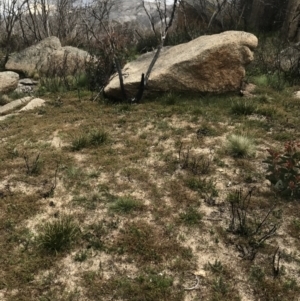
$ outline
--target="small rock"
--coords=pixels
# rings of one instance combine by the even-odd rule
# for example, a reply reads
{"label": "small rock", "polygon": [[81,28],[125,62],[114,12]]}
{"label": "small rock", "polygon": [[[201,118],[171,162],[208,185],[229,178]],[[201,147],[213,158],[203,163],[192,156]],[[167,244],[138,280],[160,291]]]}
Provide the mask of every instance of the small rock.
{"label": "small rock", "polygon": [[16,87],[15,92],[20,93],[28,93],[33,92],[33,86],[25,85],[19,83],[17,89]]}
{"label": "small rock", "polygon": [[29,85],[29,86],[33,85],[37,85],[38,83],[38,81],[35,81],[29,78],[23,78],[25,79],[20,79],[19,82],[19,84],[25,85]]}
{"label": "small rock", "polygon": [[294,94],[294,97],[300,99],[300,91],[296,91]]}
{"label": "small rock", "polygon": [[50,207],[55,207],[55,203],[52,201],[50,201],[49,204]]}

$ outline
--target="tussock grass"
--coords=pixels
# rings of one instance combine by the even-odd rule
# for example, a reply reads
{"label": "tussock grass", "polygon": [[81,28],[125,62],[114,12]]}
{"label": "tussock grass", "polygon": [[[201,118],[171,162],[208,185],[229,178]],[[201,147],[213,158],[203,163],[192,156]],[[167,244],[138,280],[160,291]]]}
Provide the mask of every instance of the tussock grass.
{"label": "tussock grass", "polygon": [[241,135],[232,134],[227,137],[227,141],[226,148],[228,153],[234,157],[253,157],[255,154],[255,150],[256,148],[254,143],[252,139],[248,138],[247,136]]}
{"label": "tussock grass", "polygon": [[63,216],[58,219],[52,222],[48,222],[43,225],[40,233],[37,239],[39,246],[46,251],[52,253],[57,253],[65,250],[71,247],[71,245],[75,243],[78,237],[79,233],[79,228],[77,224],[73,220],[71,216]]}
{"label": "tussock grass", "polygon": [[127,214],[132,212],[135,211],[141,211],[143,208],[144,207],[141,201],[135,199],[129,196],[124,196],[126,197],[120,197],[115,200],[110,206],[111,211],[113,211],[119,213]]}

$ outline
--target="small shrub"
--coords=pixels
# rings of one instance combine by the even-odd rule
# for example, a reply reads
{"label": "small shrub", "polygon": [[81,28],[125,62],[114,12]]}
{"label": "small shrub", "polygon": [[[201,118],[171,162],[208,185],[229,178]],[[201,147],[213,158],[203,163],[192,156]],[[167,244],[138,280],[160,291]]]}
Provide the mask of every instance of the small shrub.
{"label": "small shrub", "polygon": [[300,143],[294,141],[290,141],[285,143],[283,151],[278,151],[270,149],[267,150],[269,154],[268,158],[263,162],[268,164],[266,178],[272,183],[274,187],[281,195],[289,197],[295,197],[295,198],[300,196],[300,150],[299,152]]}
{"label": "small shrub", "polygon": [[181,142],[180,147],[178,153],[178,160],[181,168],[187,170],[191,172],[195,175],[200,175],[209,174],[212,170],[213,157],[212,155],[200,154],[194,154],[191,152],[191,148],[188,147],[185,151],[183,148],[183,144]]}
{"label": "small shrub", "polygon": [[254,260],[258,251],[263,245],[265,241],[274,236],[280,224],[278,220],[277,221],[272,218],[272,213],[275,209],[275,206],[271,207],[267,212],[254,212],[251,203],[251,199],[253,191],[251,189],[245,194],[241,189],[228,194],[227,199],[228,200],[231,219],[228,229],[228,231],[238,236],[236,246],[243,259]]}
{"label": "small shrub", "polygon": [[234,157],[251,157],[255,155],[255,145],[252,139],[249,138],[245,136],[233,134],[227,137],[227,143],[226,147],[229,153],[230,154]]}
{"label": "small shrub", "polygon": [[39,246],[45,250],[51,253],[57,253],[67,249],[75,242],[78,236],[79,232],[79,228],[73,221],[72,217],[68,216],[63,216],[57,220],[53,222],[47,222],[42,228],[42,233],[38,237]]}

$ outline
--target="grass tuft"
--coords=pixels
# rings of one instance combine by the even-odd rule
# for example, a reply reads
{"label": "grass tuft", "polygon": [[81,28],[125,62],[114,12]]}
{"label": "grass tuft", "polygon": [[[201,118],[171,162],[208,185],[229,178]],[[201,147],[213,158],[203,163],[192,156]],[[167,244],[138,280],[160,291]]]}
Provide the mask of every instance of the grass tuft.
{"label": "grass tuft", "polygon": [[234,157],[244,158],[245,157],[253,157],[255,154],[255,145],[252,139],[249,138],[243,135],[241,135],[231,134],[231,135],[227,137],[227,142],[226,146],[228,153]]}
{"label": "grass tuft", "polygon": [[40,247],[46,251],[50,253],[57,253],[65,250],[70,248],[70,247],[76,240],[80,231],[78,226],[73,220],[71,216],[63,216],[58,219],[52,222],[47,222],[42,228],[42,232],[37,239]]}
{"label": "grass tuft", "polygon": [[108,133],[102,130],[93,130],[86,134],[82,134],[78,136],[74,137],[73,141],[71,143],[71,150],[74,151],[78,151],[85,148],[92,147],[96,147],[100,146],[104,144],[108,141]]}
{"label": "grass tuft", "polygon": [[245,115],[245,116],[253,114],[256,112],[256,106],[249,100],[247,101],[237,101],[232,103],[231,106],[231,113],[235,115]]}
{"label": "grass tuft", "polygon": [[202,219],[203,215],[200,213],[199,213],[197,209],[193,207],[188,207],[186,211],[180,214],[180,220],[187,226],[195,226],[199,225]]}
{"label": "grass tuft", "polygon": [[110,207],[111,210],[115,212],[127,214],[130,213],[134,211],[140,210],[143,208],[143,204],[140,201],[130,197],[131,196],[124,196],[126,197],[121,197],[116,200]]}

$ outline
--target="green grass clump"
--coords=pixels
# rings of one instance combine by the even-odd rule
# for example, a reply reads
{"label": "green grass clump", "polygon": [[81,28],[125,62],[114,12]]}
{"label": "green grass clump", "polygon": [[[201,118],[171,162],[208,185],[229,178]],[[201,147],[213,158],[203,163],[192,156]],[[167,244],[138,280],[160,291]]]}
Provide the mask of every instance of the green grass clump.
{"label": "green grass clump", "polygon": [[256,112],[256,106],[252,103],[253,102],[249,100],[247,101],[237,101],[232,103],[231,106],[231,113],[235,115],[245,115],[245,116],[253,114]]}
{"label": "green grass clump", "polygon": [[231,135],[227,137],[227,142],[226,146],[228,153],[234,157],[240,157],[238,158],[249,157],[253,157],[255,154],[255,145],[252,139],[249,138],[243,135],[241,135],[231,134]]}
{"label": "green grass clump", "polygon": [[74,137],[74,138],[71,143],[71,150],[74,151],[78,151],[85,148],[92,147],[97,147],[106,143],[108,139],[108,133],[102,130],[92,130],[92,131],[86,134],[82,134],[78,136]]}
{"label": "green grass clump", "polygon": [[90,145],[95,146],[99,146],[103,144],[108,140],[108,136],[107,132],[106,132],[102,130],[95,130],[91,132],[90,132],[88,141]]}
{"label": "green grass clump", "polygon": [[194,226],[199,225],[203,217],[201,213],[199,213],[197,209],[193,207],[188,207],[186,211],[180,214],[180,220],[187,226]]}
{"label": "green grass clump", "polygon": [[71,145],[72,152],[73,151],[78,151],[82,149],[87,147],[88,145],[88,140],[86,136],[82,135],[75,137],[72,142]]}
{"label": "green grass clump", "polygon": [[141,210],[143,207],[141,201],[135,199],[127,196],[128,197],[121,197],[116,200],[110,207],[111,210],[115,212],[122,213],[126,214],[134,211]]}
{"label": "green grass clump", "polygon": [[79,231],[80,231],[78,226],[73,220],[71,216],[63,216],[58,219],[52,222],[47,222],[42,228],[42,233],[38,236],[38,240],[39,246],[46,251],[53,253],[57,253],[65,250],[69,248],[75,242],[78,237]]}

